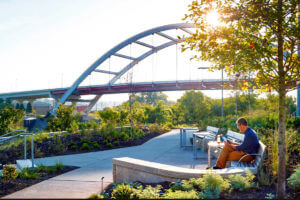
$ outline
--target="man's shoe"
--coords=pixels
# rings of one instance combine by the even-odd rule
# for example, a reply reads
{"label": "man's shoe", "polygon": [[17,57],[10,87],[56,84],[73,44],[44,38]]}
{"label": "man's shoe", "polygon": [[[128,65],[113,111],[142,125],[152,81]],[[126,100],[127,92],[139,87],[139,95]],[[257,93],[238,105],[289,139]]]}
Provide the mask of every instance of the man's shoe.
{"label": "man's shoe", "polygon": [[214,166],[213,169],[223,169],[217,166]]}

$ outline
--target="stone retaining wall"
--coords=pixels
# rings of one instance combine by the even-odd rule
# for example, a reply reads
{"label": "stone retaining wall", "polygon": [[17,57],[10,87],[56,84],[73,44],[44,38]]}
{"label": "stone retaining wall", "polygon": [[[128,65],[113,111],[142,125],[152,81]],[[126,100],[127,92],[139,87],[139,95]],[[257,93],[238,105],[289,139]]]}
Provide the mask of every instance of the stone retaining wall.
{"label": "stone retaining wall", "polygon": [[[120,158],[113,158],[113,182],[131,182],[140,181],[146,183],[157,183],[165,181],[173,181],[185,179],[196,178],[202,177],[209,170],[192,169],[168,165],[152,162],[137,159],[126,157]],[[246,172],[245,168],[227,168],[219,170],[211,170],[225,177],[231,174],[241,174],[245,176]]]}

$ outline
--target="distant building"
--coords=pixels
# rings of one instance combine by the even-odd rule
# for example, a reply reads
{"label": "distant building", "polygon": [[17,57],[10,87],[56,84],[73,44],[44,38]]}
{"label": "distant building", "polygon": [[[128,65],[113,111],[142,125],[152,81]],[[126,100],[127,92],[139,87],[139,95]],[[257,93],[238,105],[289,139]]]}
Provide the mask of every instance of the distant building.
{"label": "distant building", "polygon": [[52,108],[53,110],[53,106],[49,103],[38,101],[34,101],[32,106],[33,108],[36,112],[36,114],[41,115],[46,115]]}
{"label": "distant building", "polygon": [[76,105],[76,110],[77,112],[81,112],[85,111],[88,106],[78,105]]}

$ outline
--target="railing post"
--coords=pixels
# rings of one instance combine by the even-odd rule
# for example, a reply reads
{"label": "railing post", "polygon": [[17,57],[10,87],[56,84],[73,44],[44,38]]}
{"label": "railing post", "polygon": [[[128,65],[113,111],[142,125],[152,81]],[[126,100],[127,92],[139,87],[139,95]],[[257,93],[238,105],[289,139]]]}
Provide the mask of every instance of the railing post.
{"label": "railing post", "polygon": [[25,132],[24,139],[24,160],[26,160],[27,156],[27,136]]}
{"label": "railing post", "polygon": [[34,142],[33,138],[34,136],[32,132],[31,135],[31,156],[32,164],[32,168],[34,168]]}

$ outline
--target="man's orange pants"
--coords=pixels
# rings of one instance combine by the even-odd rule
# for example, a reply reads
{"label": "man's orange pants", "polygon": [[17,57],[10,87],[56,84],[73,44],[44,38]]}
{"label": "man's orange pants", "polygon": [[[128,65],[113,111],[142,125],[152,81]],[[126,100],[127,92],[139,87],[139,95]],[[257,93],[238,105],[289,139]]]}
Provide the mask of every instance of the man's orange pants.
{"label": "man's orange pants", "polygon": [[[226,167],[226,161],[239,161],[242,156],[249,154],[247,153],[242,151],[238,151],[234,150],[232,146],[225,143],[225,144],[218,158],[216,165],[217,167],[224,168]],[[249,162],[253,160],[254,158],[252,156],[248,156],[241,161],[243,162]]]}

